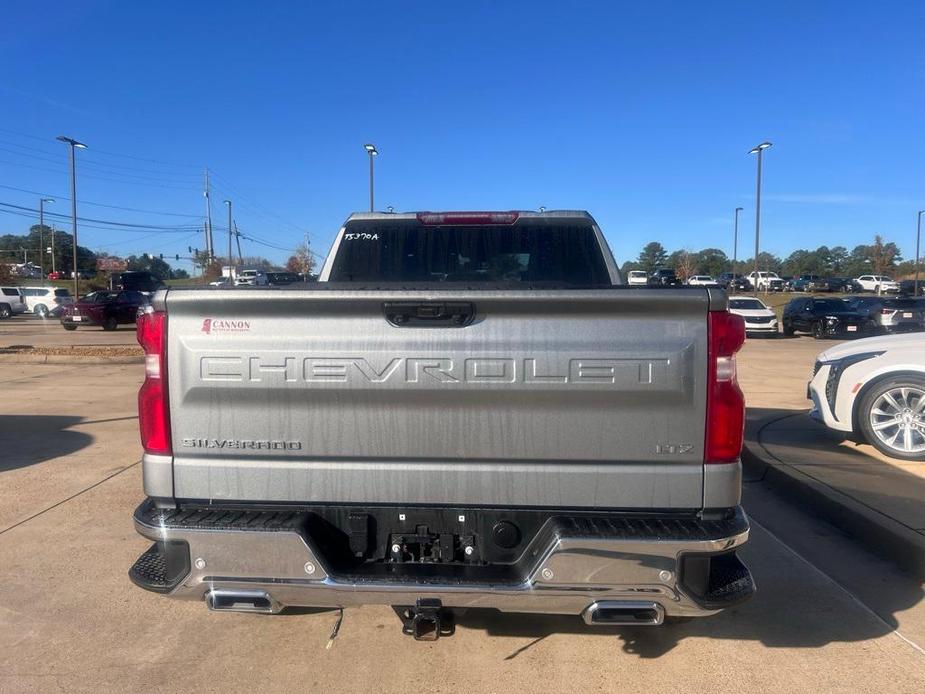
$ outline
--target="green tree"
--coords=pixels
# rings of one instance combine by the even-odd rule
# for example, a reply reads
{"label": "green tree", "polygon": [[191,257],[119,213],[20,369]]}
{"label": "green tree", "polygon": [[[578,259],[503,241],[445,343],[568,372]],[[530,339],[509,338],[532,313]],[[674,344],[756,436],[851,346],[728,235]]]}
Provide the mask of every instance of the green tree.
{"label": "green tree", "polygon": [[668,255],[665,249],[659,242],[654,241],[647,244],[643,249],[639,256],[637,261],[640,267],[648,273],[652,272],[657,268],[665,266],[668,259]]}
{"label": "green tree", "polygon": [[697,273],[707,274],[715,278],[727,270],[729,263],[729,259],[726,254],[722,250],[714,248],[706,248],[697,253]]}
{"label": "green tree", "polygon": [[172,277],[170,265],[161,258],[144,253],[140,256],[131,255],[127,259],[127,270],[132,271],[140,271],[149,272],[156,277],[160,279],[168,279]]}

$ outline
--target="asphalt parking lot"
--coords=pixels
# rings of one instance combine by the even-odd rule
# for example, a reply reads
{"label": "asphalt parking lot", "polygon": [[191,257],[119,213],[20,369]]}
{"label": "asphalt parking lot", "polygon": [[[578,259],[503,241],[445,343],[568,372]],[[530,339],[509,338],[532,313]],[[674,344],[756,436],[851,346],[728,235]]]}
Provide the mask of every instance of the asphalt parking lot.
{"label": "asphalt parking lot", "polygon": [[[131,513],[142,497],[135,403],[141,365],[0,365],[0,621],[0,692],[200,691],[443,691],[528,692],[649,690],[654,691],[925,691],[925,613],[922,584],[861,549],[841,532],[777,497],[757,479],[745,483],[745,505],[753,520],[752,540],[742,555],[754,571],[759,590],[753,601],[715,617],[652,628],[589,629],[578,620],[470,612],[462,617],[455,635],[427,645],[401,634],[396,616],[386,607],[349,608],[337,639],[326,649],[337,612],[305,611],[275,616],[211,613],[202,605],[172,601],[134,587],[125,572],[147,545],[132,529]],[[739,361],[742,384],[752,406],[806,408],[803,386],[816,353],[828,344],[802,339],[749,341]],[[53,328],[18,321],[0,325],[0,344],[7,344],[8,329],[22,330],[15,340],[54,338]],[[135,340],[132,329],[114,332],[87,331],[88,337]]]}

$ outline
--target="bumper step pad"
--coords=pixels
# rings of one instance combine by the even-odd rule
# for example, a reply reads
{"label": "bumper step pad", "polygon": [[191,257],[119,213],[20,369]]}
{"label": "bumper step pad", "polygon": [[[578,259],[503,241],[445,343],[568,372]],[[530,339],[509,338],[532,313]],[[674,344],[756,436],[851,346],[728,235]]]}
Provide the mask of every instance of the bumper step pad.
{"label": "bumper step pad", "polygon": [[140,587],[153,592],[162,593],[170,593],[190,572],[188,544],[184,542],[154,542],[149,549],[139,557],[128,572],[131,580]]}

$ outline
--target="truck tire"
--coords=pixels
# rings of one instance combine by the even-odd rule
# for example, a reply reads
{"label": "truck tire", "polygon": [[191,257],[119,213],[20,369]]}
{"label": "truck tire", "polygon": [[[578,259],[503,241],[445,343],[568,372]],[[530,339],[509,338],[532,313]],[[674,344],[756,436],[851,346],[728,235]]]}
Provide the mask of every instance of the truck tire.
{"label": "truck tire", "polygon": [[111,317],[106,318],[102,324],[103,329],[106,331],[115,331],[118,327],[118,322],[115,317],[109,316]]}
{"label": "truck tire", "polygon": [[66,330],[70,331],[74,331],[78,328],[74,324],[62,323],[63,328]]}
{"label": "truck tire", "polygon": [[814,338],[818,340],[823,339],[825,336],[821,321],[817,321],[812,324],[811,332]]}
{"label": "truck tire", "polygon": [[856,419],[860,431],[868,442],[884,454],[893,458],[918,461],[925,460],[925,410],[915,411],[925,396],[925,376],[910,374],[903,374],[883,378],[864,393],[857,406]]}
{"label": "truck tire", "polygon": [[9,319],[12,315],[12,311],[11,307],[7,304],[0,304],[0,319]]}

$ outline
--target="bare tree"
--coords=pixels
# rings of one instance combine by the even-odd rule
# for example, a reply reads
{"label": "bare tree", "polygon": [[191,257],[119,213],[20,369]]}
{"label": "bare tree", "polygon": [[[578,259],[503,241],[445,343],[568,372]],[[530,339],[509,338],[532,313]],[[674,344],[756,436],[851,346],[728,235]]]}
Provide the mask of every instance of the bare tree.
{"label": "bare tree", "polygon": [[316,265],[315,258],[311,250],[309,236],[306,234],[303,241],[295,248],[295,254],[291,256],[286,267],[292,271],[308,274],[313,273]]}
{"label": "bare tree", "polygon": [[676,274],[681,281],[686,282],[696,272],[698,261],[698,255],[685,250],[678,251],[676,259],[675,268]]}
{"label": "bare tree", "polygon": [[875,235],[874,244],[869,247],[870,260],[873,267],[878,275],[886,274],[888,270],[891,270],[898,255],[898,249],[894,243],[884,243],[881,235]]}

